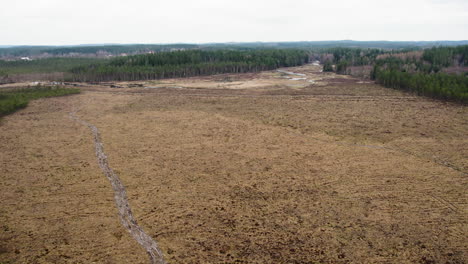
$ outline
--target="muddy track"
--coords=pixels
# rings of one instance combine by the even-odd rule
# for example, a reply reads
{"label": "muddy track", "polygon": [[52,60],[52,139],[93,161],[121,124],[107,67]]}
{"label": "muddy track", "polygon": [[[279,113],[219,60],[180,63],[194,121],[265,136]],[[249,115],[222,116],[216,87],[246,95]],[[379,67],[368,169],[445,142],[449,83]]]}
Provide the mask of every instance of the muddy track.
{"label": "muddy track", "polygon": [[151,264],[165,264],[162,252],[159,248],[155,240],[154,240],[147,234],[144,231],[137,223],[133,216],[127,197],[124,185],[123,185],[118,176],[109,166],[106,154],[104,153],[103,144],[97,127],[87,122],[80,119],[76,116],[77,110],[69,113],[70,117],[77,122],[82,124],[90,128],[94,137],[95,151],[98,161],[99,166],[105,175],[110,181],[114,191],[114,196],[120,219],[122,224],[132,236],[147,252],[149,256]]}

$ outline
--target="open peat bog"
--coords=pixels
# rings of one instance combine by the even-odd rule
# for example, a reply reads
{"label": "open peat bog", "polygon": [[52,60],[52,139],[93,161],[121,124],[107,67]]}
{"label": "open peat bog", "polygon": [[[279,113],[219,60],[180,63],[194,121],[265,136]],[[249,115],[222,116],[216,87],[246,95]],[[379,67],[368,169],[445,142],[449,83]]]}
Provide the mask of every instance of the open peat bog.
{"label": "open peat bog", "polygon": [[346,76],[320,72],[320,66],[307,65],[278,71],[150,81],[109,83],[82,85],[80,95],[34,100],[26,108],[3,118],[0,125],[0,201],[0,263],[149,263],[147,254],[120,223],[112,186],[102,172],[96,159],[93,135],[88,128],[70,118],[69,113],[77,109],[76,117],[98,128],[109,164],[124,186],[135,219],[141,228],[158,243],[168,263],[466,263],[468,248],[468,179],[468,107],[414,96]]}

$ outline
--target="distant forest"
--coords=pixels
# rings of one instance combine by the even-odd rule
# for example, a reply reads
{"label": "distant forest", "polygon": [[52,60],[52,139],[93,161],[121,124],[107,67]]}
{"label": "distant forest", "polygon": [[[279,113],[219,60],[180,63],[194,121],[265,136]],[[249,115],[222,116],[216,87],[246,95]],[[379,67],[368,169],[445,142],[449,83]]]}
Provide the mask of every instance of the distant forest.
{"label": "distant forest", "polygon": [[433,48],[424,51],[421,58],[417,56],[401,57],[388,57],[377,60],[372,73],[372,78],[387,87],[413,92],[422,95],[436,98],[453,100],[468,103],[468,72],[465,70],[468,65],[468,46],[455,47]]}
{"label": "distant forest", "polygon": [[255,72],[275,69],[281,67],[286,67],[302,65],[308,63],[310,58],[309,54],[306,50],[288,49],[268,50],[239,51],[231,50],[221,50],[209,51],[193,50],[129,56],[115,58],[105,63],[76,67],[71,70],[71,81],[105,81],[140,80],[195,76],[225,73],[234,73]]}
{"label": "distant forest", "polygon": [[178,50],[199,49],[199,45],[185,44],[157,45],[134,44],[136,45],[115,45],[65,46],[17,46],[5,48],[0,48],[0,59],[18,59],[22,57],[39,58],[62,57],[80,57],[103,58],[113,56],[119,56],[125,54],[140,54],[154,52],[162,52]]}
{"label": "distant forest", "polygon": [[322,58],[324,66],[324,71],[334,71],[341,74],[364,75],[387,87],[403,90],[430,97],[468,103],[468,45],[463,46],[451,47],[435,47],[423,50],[413,49],[389,51],[373,49],[334,48],[323,51]]}
{"label": "distant forest", "polygon": [[55,58],[38,59],[30,61],[18,60],[10,61],[0,60],[0,77],[6,75],[34,73],[66,72],[70,70],[75,67],[100,63],[103,63],[108,60],[92,58],[64,58],[59,57]]}
{"label": "distant forest", "polygon": [[[322,41],[319,42],[235,43],[152,45],[115,45],[60,47],[16,47],[0,48],[0,70],[0,83],[38,79],[64,81],[104,81],[139,80],[206,75],[224,73],[233,73],[254,72],[292,66],[302,65],[312,60],[319,60],[323,65],[323,70],[372,79],[385,86],[439,99],[468,103],[468,41],[416,42],[397,42],[375,41],[368,42],[346,41]],[[19,59],[24,56],[32,58]]]}
{"label": "distant forest", "polygon": [[360,41],[345,40],[341,41],[313,41],[291,42],[261,42],[239,43],[219,43],[197,44],[136,44],[120,45],[116,44],[96,45],[62,46],[24,46],[0,47],[0,59],[18,59],[22,57],[39,58],[62,57],[95,57],[102,58],[112,56],[145,54],[146,53],[196,49],[201,50],[217,50],[221,49],[240,50],[269,49],[283,49],[287,48],[302,49],[317,49],[343,47],[348,48],[369,48],[390,50],[401,49],[428,48],[436,46],[451,46],[468,45],[468,41],[420,41],[416,42],[406,41]]}

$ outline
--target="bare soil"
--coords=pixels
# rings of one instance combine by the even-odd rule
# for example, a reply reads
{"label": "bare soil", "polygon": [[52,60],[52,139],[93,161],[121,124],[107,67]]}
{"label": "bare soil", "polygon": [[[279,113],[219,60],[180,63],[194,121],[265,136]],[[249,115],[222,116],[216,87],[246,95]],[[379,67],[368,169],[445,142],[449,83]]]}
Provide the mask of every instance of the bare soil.
{"label": "bare soil", "polygon": [[99,168],[94,151],[93,137],[88,128],[69,118],[69,112],[78,107],[77,117],[99,128],[110,167],[117,173],[125,187],[135,220],[159,244],[168,263],[466,263],[468,250],[468,179],[468,107],[417,97],[350,77],[320,72],[319,66],[307,66],[286,69],[292,72],[306,74],[306,80],[291,80],[283,73],[273,71],[254,74],[224,75],[194,78],[108,84],[85,86],[81,95],[35,100],[25,109],[4,118],[0,125],[0,263],[149,263],[146,252],[120,224],[111,186]]}

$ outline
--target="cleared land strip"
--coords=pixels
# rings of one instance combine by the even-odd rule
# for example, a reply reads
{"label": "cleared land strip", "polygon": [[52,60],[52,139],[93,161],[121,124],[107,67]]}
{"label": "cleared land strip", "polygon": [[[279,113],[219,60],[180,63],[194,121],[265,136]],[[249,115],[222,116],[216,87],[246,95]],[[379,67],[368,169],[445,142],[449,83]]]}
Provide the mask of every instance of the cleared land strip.
{"label": "cleared land strip", "polygon": [[114,191],[114,196],[119,213],[119,216],[122,224],[139,244],[146,250],[149,255],[151,264],[165,264],[162,252],[159,248],[155,240],[154,240],[147,234],[144,231],[138,224],[134,218],[128,201],[124,185],[123,185],[118,176],[109,166],[106,154],[104,153],[103,144],[97,127],[87,122],[80,119],[76,116],[76,111],[74,111],[69,113],[70,117],[74,120],[90,128],[94,137],[95,150],[99,165],[105,175],[110,181]]}

